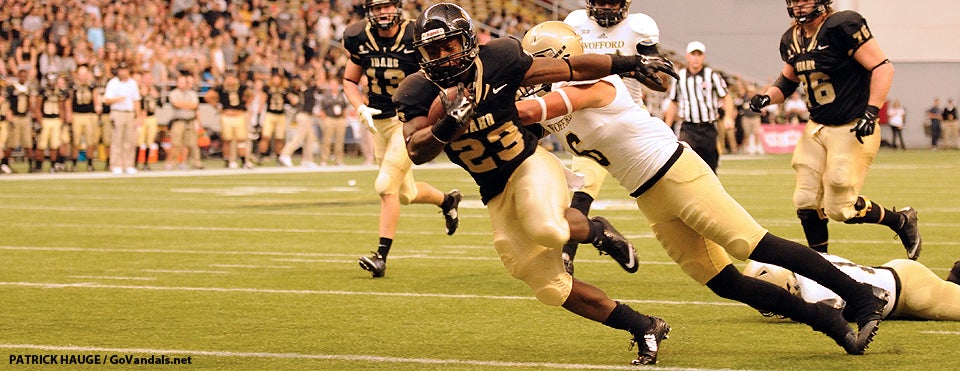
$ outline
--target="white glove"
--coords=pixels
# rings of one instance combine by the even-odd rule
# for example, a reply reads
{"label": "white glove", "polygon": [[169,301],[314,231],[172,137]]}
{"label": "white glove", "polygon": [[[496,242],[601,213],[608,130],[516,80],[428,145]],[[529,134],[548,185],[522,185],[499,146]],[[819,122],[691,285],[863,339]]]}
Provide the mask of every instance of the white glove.
{"label": "white glove", "polygon": [[365,105],[361,105],[361,106],[357,108],[357,112],[360,117],[361,121],[367,126],[371,133],[377,133],[377,130],[374,124],[372,115],[377,115],[382,113],[382,111],[377,109],[371,108]]}

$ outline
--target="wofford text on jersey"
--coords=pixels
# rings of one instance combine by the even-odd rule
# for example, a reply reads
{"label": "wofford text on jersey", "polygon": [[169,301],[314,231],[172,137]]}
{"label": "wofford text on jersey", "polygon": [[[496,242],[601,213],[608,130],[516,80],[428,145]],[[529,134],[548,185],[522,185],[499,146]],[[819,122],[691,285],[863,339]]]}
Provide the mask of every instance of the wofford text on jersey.
{"label": "wofford text on jersey", "polygon": [[123,355],[115,354],[111,355],[93,354],[11,354],[9,357],[9,364],[14,365],[84,365],[88,364],[93,365],[100,364],[123,365],[173,365],[192,364],[192,357],[171,357],[164,355],[152,355],[148,357],[139,357],[132,355]]}

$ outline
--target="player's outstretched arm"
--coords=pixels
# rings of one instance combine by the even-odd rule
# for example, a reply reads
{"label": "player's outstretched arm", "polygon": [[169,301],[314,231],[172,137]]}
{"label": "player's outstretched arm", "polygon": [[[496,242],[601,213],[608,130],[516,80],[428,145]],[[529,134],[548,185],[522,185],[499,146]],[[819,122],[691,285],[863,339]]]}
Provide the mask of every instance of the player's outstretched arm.
{"label": "player's outstretched arm", "polygon": [[594,108],[606,106],[613,100],[616,94],[616,88],[608,82],[600,81],[592,84],[568,86],[537,98],[518,101],[516,105],[523,125],[530,125],[566,115],[583,108]]}

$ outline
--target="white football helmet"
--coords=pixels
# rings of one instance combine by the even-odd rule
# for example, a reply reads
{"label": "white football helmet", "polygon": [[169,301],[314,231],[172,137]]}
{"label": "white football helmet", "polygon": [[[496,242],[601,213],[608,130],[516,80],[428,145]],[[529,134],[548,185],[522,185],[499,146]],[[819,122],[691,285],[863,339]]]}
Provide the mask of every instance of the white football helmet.
{"label": "white football helmet", "polygon": [[[574,28],[564,22],[556,21],[546,21],[531,28],[524,36],[521,42],[523,49],[534,57],[563,58],[584,54],[582,38]],[[536,87],[521,87],[519,95],[524,96],[549,92],[549,83]]]}
{"label": "white football helmet", "polygon": [[[775,265],[757,262],[750,260],[747,263],[742,273],[746,276],[759,279],[772,284],[786,290],[793,295],[800,297],[801,293],[799,284],[795,274],[791,271]],[[773,316],[772,313],[760,311],[763,316]]]}

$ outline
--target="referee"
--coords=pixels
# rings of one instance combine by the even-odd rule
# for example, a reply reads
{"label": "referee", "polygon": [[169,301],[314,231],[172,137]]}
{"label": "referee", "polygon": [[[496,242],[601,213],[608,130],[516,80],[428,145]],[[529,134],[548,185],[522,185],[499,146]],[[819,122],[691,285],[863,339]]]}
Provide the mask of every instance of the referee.
{"label": "referee", "polygon": [[709,67],[704,66],[705,52],[705,45],[698,41],[688,43],[686,57],[687,67],[679,72],[680,77],[669,91],[669,105],[664,115],[665,122],[672,123],[678,115],[682,120],[679,136],[680,140],[688,143],[695,152],[716,172],[719,161],[719,145],[717,141],[718,131],[717,125],[718,117],[718,106],[722,100],[725,114],[723,118],[724,128],[733,128],[736,110],[728,93],[726,82],[720,75]]}

